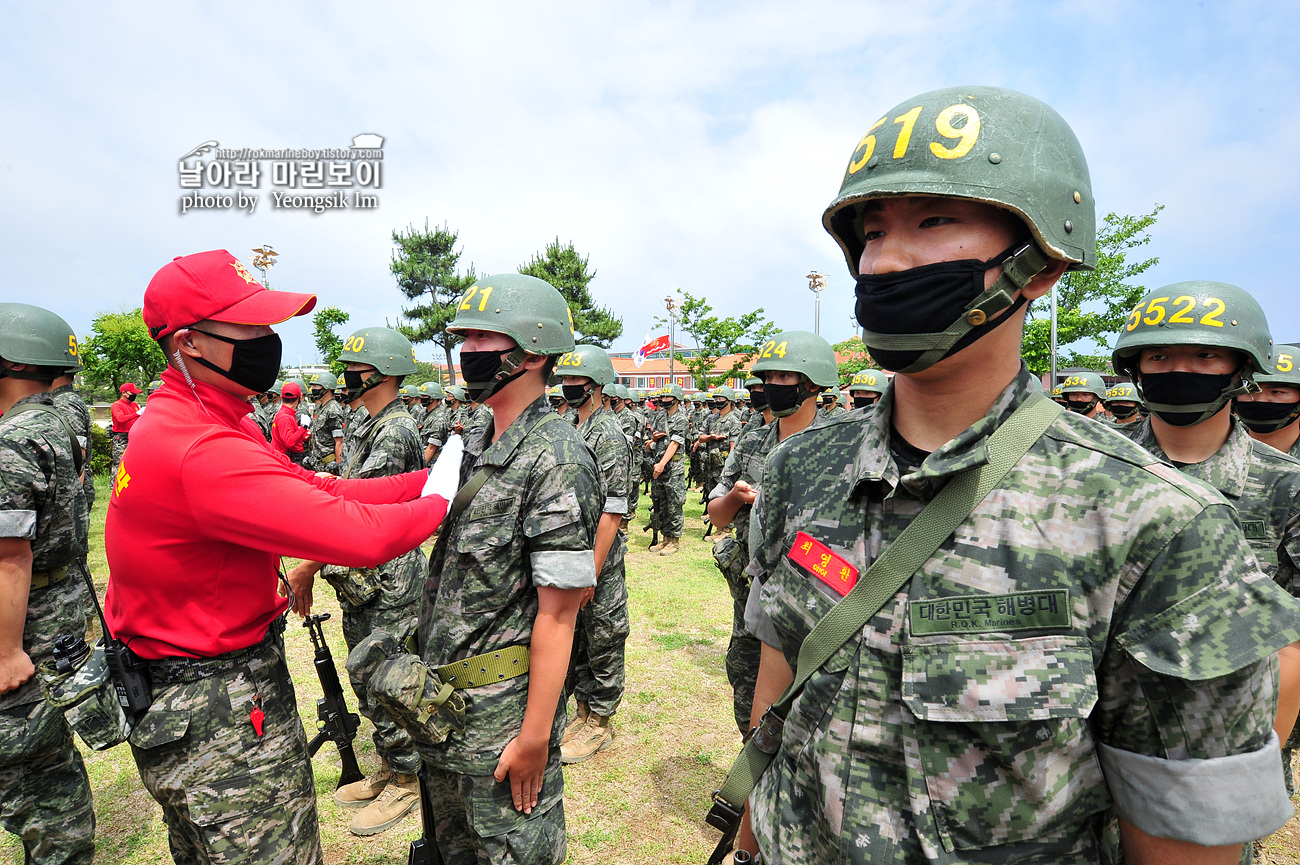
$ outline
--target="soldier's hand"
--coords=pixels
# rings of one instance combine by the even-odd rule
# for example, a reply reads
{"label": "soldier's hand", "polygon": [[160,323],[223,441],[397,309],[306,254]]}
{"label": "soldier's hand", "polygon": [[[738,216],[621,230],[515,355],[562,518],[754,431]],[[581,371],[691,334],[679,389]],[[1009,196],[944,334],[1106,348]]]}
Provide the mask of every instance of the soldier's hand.
{"label": "soldier's hand", "polygon": [[279,587],[279,594],[283,597],[287,596],[287,591],[291,589],[294,596],[293,612],[305,618],[309,614],[313,601],[313,587],[316,570],[312,568],[313,563],[304,561],[290,570],[286,576],[287,588],[283,581]]}
{"label": "soldier's hand", "polygon": [[548,755],[549,741],[544,738],[536,743],[529,743],[517,735],[505,746],[493,776],[500,783],[509,777],[514,807],[528,815],[536,807],[541,789]]}
{"label": "soldier's hand", "polygon": [[0,657],[0,694],[4,694],[15,690],[27,682],[35,673],[34,665],[26,652],[19,650],[16,654],[3,657]]}
{"label": "soldier's hand", "polygon": [[653,470],[653,477],[657,479],[663,472],[665,467],[663,463],[655,463]]}
{"label": "soldier's hand", "polygon": [[595,587],[588,587],[583,589],[579,602],[579,610],[584,609],[594,598]]}
{"label": "soldier's hand", "polygon": [[753,487],[743,480],[737,480],[733,486],[733,490],[745,504],[753,504],[757,497],[757,491]]}

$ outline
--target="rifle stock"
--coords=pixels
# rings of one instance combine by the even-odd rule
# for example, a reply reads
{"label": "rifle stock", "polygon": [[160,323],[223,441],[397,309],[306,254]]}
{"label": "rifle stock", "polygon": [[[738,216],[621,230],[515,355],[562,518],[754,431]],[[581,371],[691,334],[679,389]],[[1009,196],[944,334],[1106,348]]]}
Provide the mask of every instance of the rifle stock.
{"label": "rifle stock", "polygon": [[361,780],[365,777],[360,771],[352,744],[360,723],[358,715],[349,711],[330,649],[325,640],[321,623],[331,617],[329,613],[307,616],[302,625],[309,630],[315,652],[314,664],[320,680],[324,696],[317,699],[318,732],[308,745],[309,755],[314,756],[325,741],[333,741],[339,752],[342,768],[338,787]]}

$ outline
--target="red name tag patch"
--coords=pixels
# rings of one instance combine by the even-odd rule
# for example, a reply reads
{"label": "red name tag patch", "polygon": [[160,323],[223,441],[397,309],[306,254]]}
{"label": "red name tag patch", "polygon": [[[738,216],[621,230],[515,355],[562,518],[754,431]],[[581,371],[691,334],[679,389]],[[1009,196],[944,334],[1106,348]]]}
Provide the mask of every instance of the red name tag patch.
{"label": "red name tag patch", "polygon": [[842,597],[848,594],[857,582],[858,569],[841,557],[833,552],[824,544],[804,532],[799,532],[788,554],[790,560],[808,570]]}

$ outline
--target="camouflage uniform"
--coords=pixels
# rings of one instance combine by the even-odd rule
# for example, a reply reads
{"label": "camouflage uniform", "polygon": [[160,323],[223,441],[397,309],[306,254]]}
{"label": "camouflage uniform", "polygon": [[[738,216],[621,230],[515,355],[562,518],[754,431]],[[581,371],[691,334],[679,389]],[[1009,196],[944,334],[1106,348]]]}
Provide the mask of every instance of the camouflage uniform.
{"label": "camouflage uniform", "polygon": [[449,422],[449,411],[444,405],[440,404],[427,411],[424,419],[420,426],[420,432],[426,446],[432,446],[436,449],[440,449],[445,444]]}
{"label": "camouflage uniform", "polygon": [[680,407],[675,414],[669,415],[665,412],[663,419],[668,436],[657,443],[655,462],[659,462],[666,450],[669,442],[677,442],[677,451],[658,477],[653,480],[651,489],[654,512],[653,523],[663,535],[672,538],[680,538],[684,530],[684,515],[683,511],[686,495],[686,473],[683,461],[686,449],[687,421],[684,410]]}
{"label": "camouflage uniform", "polygon": [[717,485],[732,448],[738,440],[742,426],[742,422],[738,412],[734,409],[725,414],[721,414],[715,418],[710,431],[711,435],[726,435],[724,440],[712,442],[711,457],[708,468],[704,490],[706,494],[710,493]]}
{"label": "camouflage uniform", "polygon": [[342,470],[339,462],[335,460],[335,443],[342,440],[346,410],[337,399],[332,398],[327,403],[315,405],[308,438],[305,443],[306,451],[303,467],[311,471],[324,471],[337,475]]}
{"label": "camouflage uniform", "polygon": [[[589,705],[590,711],[608,719],[615,714],[623,696],[625,679],[624,648],[630,630],[624,567],[626,537],[620,529],[616,535],[599,575],[593,600],[579,612],[576,625],[574,658],[571,663],[576,701]],[[628,505],[627,496],[631,464],[631,451],[621,426],[613,412],[599,407],[576,430],[591,450],[605,491],[603,513],[626,514]]]}
{"label": "camouflage uniform", "polygon": [[[584,588],[596,584],[593,545],[604,494],[591,454],[570,424],[559,422],[544,395],[532,403],[494,443],[487,432],[467,439],[461,470],[462,485],[481,465],[498,467],[457,520],[444,523],[441,539],[434,551],[420,613],[419,642],[422,659],[437,665],[511,645],[529,645],[538,608],[537,587]],[[560,744],[566,718],[564,704],[557,701],[550,742],[550,755],[538,803],[529,816],[513,808],[509,779],[498,784],[492,776],[504,748],[520,731],[528,697],[529,677],[521,676],[496,684],[466,690],[466,733],[453,733],[442,745],[420,745],[425,780],[434,809],[440,850],[448,865],[503,860],[558,863],[566,858]]]}
{"label": "camouflage uniform", "polygon": [[642,444],[644,440],[644,418],[628,405],[614,415],[621,425],[629,445],[629,474],[627,480],[627,506],[626,517],[630,519],[635,513],[639,503],[642,456]]}
{"label": "camouflage uniform", "polygon": [[369,413],[361,402],[352,410],[344,406],[343,442],[342,447],[343,466],[347,466],[356,449],[358,440],[358,431],[369,419]]}
{"label": "camouflage uniform", "polygon": [[81,486],[85,497],[85,506],[88,513],[92,509],[96,496],[93,473],[90,468],[92,438],[90,429],[92,422],[89,410],[84,400],[75,390],[72,385],[64,385],[49,391],[54,407],[60,410],[63,416],[72,429],[84,451],[84,469]]}
{"label": "camouflage uniform", "polygon": [[[752,505],[742,505],[733,519],[734,535],[721,538],[713,546],[713,556],[725,578],[733,599],[732,633],[726,655],[726,668],[729,681],[733,689],[733,712],[738,729],[743,734],[748,732],[761,651],[759,642],[745,627],[745,612],[751,580],[745,568],[750,560],[749,533]],[[775,423],[766,428],[759,428],[743,435],[732,449],[716,485],[710,492],[710,498],[718,498],[730,492],[737,480],[743,480],[756,489],[761,489],[766,456],[777,443],[778,428]]]}
{"label": "camouflage uniform", "polygon": [[415,422],[418,428],[422,423],[426,413],[426,409],[418,398],[413,398],[409,405],[404,406],[409,414]]}
{"label": "camouflage uniform", "polygon": [[[484,431],[492,429],[493,417],[491,408],[481,403],[476,405],[472,404],[463,407],[464,413],[460,421],[463,430],[461,434],[465,439],[480,434]],[[572,423],[574,417],[570,416],[566,418]]]}
{"label": "camouflage uniform", "polygon": [[[33,576],[71,566],[74,571],[52,585],[29,590],[22,644],[34,665],[52,659],[54,639],[65,634],[86,634],[87,587],[75,570],[86,549],[87,528],[84,508],[67,431],[55,416],[43,411],[12,412],[0,419],[0,536],[31,541]],[[62,713],[45,701],[36,674],[22,686],[0,696],[0,825],[22,839],[25,861],[40,863],[89,862],[93,859],[95,822],[87,773]],[[48,393],[19,399],[14,408],[30,403],[54,405]]]}
{"label": "camouflage uniform", "polygon": [[[419,547],[369,570],[381,586],[378,595],[366,604],[357,607],[340,596],[343,634],[349,651],[375,630],[382,629],[400,638],[409,632],[418,614],[420,593],[427,575],[427,562]],[[424,467],[423,446],[417,428],[399,399],[394,399],[375,416],[359,426],[356,435],[356,450],[347,463],[345,476],[351,479],[364,479],[390,476],[418,470]],[[409,735],[375,704],[362,679],[350,677],[361,714],[372,721],[375,728],[373,739],[377,753],[395,773],[410,775],[417,773],[420,766],[419,755]]]}
{"label": "camouflage uniform", "polygon": [[642,464],[642,477],[643,483],[650,483],[653,490],[653,467],[666,448],[668,438],[663,438],[657,441],[653,440],[653,433],[665,433],[667,429],[667,415],[665,409],[653,409],[645,413],[646,426],[645,441],[650,442],[650,446],[643,451]]}
{"label": "camouflage uniform", "polygon": [[257,404],[254,408],[252,415],[254,420],[262,431],[267,441],[271,441],[274,417],[278,410],[279,404],[277,400],[272,399],[263,404]]}
{"label": "camouflage uniform", "polygon": [[[1228,506],[1212,489],[1163,465],[1128,441],[1070,413],[1063,414],[883,610],[814,674],[791,708],[780,749],[748,802],[764,861],[897,863],[928,861],[1094,863],[1102,860],[1097,838],[1115,814],[1216,839],[1260,837],[1292,812],[1278,777],[1278,743],[1271,727],[1277,680],[1276,650],[1299,637],[1296,603],[1259,571]],[[1031,392],[1024,368],[985,416],[924,460],[891,437],[892,383],[874,412],[838,417],[787,439],[770,454],[752,522],[754,584],[746,622],[761,640],[781,648],[793,669],[801,641],[842,595],[789,558],[798,531],[806,531],[861,572],[896,537],[950,475],[985,463],[987,437]],[[1180,812],[1168,789],[1183,784],[1190,771],[1212,771],[1222,808],[1209,814]],[[1229,769],[1214,759],[1236,754]]]}

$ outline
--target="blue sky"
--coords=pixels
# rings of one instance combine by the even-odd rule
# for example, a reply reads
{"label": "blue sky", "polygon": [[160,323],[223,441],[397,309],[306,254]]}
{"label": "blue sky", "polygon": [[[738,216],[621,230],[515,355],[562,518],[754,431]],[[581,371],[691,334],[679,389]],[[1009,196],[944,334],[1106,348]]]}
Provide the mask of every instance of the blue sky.
{"label": "blue sky", "polygon": [[[176,255],[222,247],[249,261],[251,248],[267,241],[283,254],[269,281],[278,288],[314,292],[353,315],[345,330],[397,318],[402,301],[388,270],[392,229],[427,221],[459,230],[464,256],[481,274],[513,270],[557,236],[591,257],[596,299],[623,316],[626,332],[615,348],[634,348],[674,288],[706,295],[721,315],[759,307],[784,328],[812,329],[813,302],[805,276],[812,268],[828,274],[821,332],[834,341],[851,335],[853,282],[819,219],[858,140],[875,119],[906,98],[939,87],[982,83],[1018,89],[1046,101],[1070,122],[1088,155],[1099,212],[1140,213],[1165,204],[1148,250],[1161,262],[1144,276],[1148,288],[1188,279],[1218,279],[1246,287],[1262,302],[1277,341],[1300,340],[1300,298],[1290,260],[1300,183],[1297,170],[1300,4],[1251,2],[955,2],[939,4],[887,2],[359,4],[7,4],[0,8],[0,105],[6,120],[0,146],[0,247],[5,255],[4,298],[48,305],[84,334],[96,312],[137,306],[151,274]],[[256,213],[179,213],[178,158],[211,138],[223,147],[342,148],[363,131],[385,136],[384,178],[377,210],[315,214],[272,210],[265,178]],[[315,357],[307,318],[283,325],[287,362]]]}

